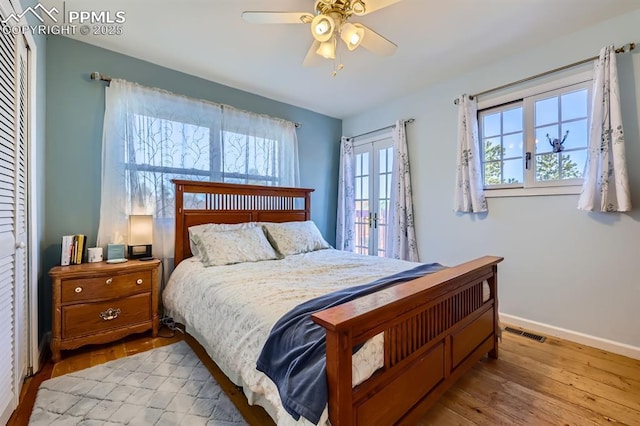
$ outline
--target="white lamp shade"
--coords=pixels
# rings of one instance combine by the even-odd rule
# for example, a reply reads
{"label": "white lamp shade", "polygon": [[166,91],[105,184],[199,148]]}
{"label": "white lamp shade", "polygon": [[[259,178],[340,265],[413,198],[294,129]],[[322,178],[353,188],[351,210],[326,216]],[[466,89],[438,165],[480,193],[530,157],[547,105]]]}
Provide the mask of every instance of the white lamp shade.
{"label": "white lamp shade", "polygon": [[350,51],[354,50],[359,46],[362,41],[364,37],[364,29],[356,25],[350,23],[346,23],[342,26],[341,33],[341,38],[347,46]]}
{"label": "white lamp shade", "polygon": [[356,0],[351,2],[351,9],[354,15],[361,16],[365,14],[366,12],[366,7],[363,1],[361,0]]}
{"label": "white lamp shade", "polygon": [[333,35],[335,28],[335,23],[334,19],[329,16],[320,14],[316,16],[312,21],[311,26],[311,31],[315,39],[320,42],[325,42],[329,40]]}
{"label": "white lamp shade", "polygon": [[327,59],[335,59],[335,42],[333,38],[331,40],[324,42],[320,43],[320,45],[316,52],[319,55]]}
{"label": "white lamp shade", "polygon": [[141,245],[151,245],[153,242],[153,215],[129,215],[129,228],[128,243],[130,246]]}

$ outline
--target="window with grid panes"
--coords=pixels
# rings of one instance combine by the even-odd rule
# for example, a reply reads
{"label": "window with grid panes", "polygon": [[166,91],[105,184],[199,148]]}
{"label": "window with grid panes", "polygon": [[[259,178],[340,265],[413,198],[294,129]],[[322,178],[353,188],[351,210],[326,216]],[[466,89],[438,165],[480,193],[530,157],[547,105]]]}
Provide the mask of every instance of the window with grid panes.
{"label": "window with grid panes", "polygon": [[589,125],[589,113],[591,105],[591,80],[570,84],[565,84],[560,87],[550,88],[547,83],[543,90],[529,89],[526,96],[491,107],[480,110],[478,116],[483,180],[485,189],[523,189],[561,187],[574,187],[569,193],[573,193],[580,187],[587,156]]}

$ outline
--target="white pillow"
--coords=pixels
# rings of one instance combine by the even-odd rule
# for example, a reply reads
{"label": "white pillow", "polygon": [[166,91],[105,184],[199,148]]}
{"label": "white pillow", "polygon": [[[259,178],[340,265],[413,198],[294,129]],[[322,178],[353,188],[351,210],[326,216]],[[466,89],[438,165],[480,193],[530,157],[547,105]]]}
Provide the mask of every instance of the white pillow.
{"label": "white pillow", "polygon": [[221,232],[233,230],[253,228],[257,226],[256,222],[244,222],[246,223],[232,224],[222,224],[210,223],[192,226],[188,228],[190,247],[193,256],[200,258],[200,250],[194,238],[195,235],[201,235],[208,232]]}
{"label": "white pillow", "polygon": [[207,232],[193,235],[199,250],[201,260],[204,266],[219,266],[223,265],[247,262],[254,262],[264,260],[278,259],[278,255],[265,236],[264,230],[260,227],[248,227],[250,228],[216,232]]}
{"label": "white pillow", "polygon": [[284,256],[324,249],[332,248],[324,239],[313,221],[306,221],[302,222],[298,221],[296,222],[272,223],[262,223],[263,227],[266,229],[269,240],[277,251]]}

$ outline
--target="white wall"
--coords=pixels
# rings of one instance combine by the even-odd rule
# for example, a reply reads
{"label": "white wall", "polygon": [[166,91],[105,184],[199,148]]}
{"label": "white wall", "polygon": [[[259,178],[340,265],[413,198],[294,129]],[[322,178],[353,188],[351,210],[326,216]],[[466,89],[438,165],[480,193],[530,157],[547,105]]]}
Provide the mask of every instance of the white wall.
{"label": "white wall", "polygon": [[[485,254],[504,256],[505,260],[500,266],[499,300],[502,313],[628,345],[640,351],[640,195],[640,24],[640,10],[602,23],[588,29],[467,74],[428,87],[343,121],[343,135],[355,135],[393,123],[396,119],[413,117],[417,120],[407,127],[420,257],[422,261],[436,261],[451,265]],[[634,53],[618,56],[628,163],[634,209],[630,214],[610,214],[588,213],[576,209],[578,195],[489,199],[489,212],[487,216],[457,215],[452,211],[454,186],[457,126],[457,109],[451,101],[461,93],[475,93],[596,55],[604,45],[615,43],[617,47],[633,41],[639,44]]]}

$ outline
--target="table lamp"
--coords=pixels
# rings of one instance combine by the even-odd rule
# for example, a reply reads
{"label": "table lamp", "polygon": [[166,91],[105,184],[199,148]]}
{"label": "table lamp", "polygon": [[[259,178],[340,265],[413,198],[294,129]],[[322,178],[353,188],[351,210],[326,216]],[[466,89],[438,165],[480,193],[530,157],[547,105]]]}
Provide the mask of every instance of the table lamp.
{"label": "table lamp", "polygon": [[153,215],[129,215],[129,222],[128,247],[128,259],[138,259],[151,258],[152,254],[153,228]]}

